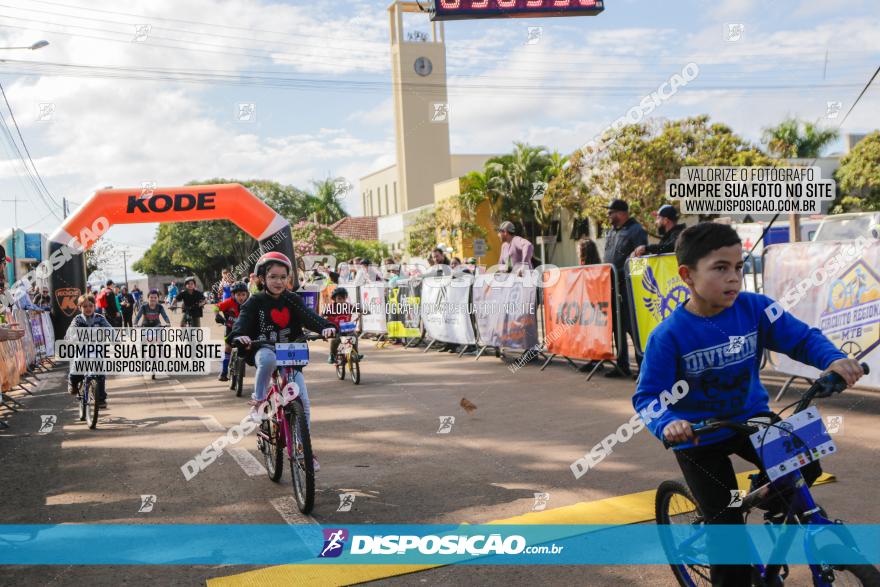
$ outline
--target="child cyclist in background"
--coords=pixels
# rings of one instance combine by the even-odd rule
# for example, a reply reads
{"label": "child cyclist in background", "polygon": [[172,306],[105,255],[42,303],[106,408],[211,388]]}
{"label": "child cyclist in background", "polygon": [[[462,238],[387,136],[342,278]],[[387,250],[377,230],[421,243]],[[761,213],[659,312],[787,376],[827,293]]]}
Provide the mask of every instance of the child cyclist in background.
{"label": "child cyclist in background", "polygon": [[241,305],[245,303],[249,296],[248,286],[242,282],[232,284],[229,288],[231,297],[225,299],[215,306],[215,321],[220,324],[225,324],[225,330],[224,339],[226,342],[224,356],[222,363],[222,369],[219,377],[219,381],[228,381],[228,370],[230,359],[231,348],[228,337],[232,330],[233,324],[239,315]]}
{"label": "child cyclist in background", "polygon": [[[358,305],[352,305],[348,303],[348,292],[346,288],[342,287],[337,287],[332,291],[331,296],[332,301],[323,312],[324,317],[335,325],[337,330],[336,335],[331,341],[328,359],[328,364],[334,364],[336,361],[336,354],[341,342],[340,328],[343,322],[351,322],[353,313],[360,313],[360,309]],[[365,357],[358,353],[358,341],[356,336],[353,345],[353,349],[358,355],[359,360]]]}
{"label": "child cyclist in background", "polygon": [[[255,294],[242,305],[240,313],[227,340],[241,345],[250,351],[252,341],[266,341],[271,343],[292,342],[303,335],[303,327],[320,334],[326,338],[334,337],[336,330],[334,324],[324,319],[306,306],[299,295],[286,289],[288,278],[292,270],[291,259],[279,252],[269,252],[260,257],[255,267],[255,272],[263,284],[264,290]],[[265,402],[272,376],[276,367],[275,351],[271,348],[263,347],[254,352],[248,352],[247,363],[256,366],[255,389],[250,403],[252,407],[251,418],[258,422],[262,420]],[[310,426],[310,402],[301,369],[296,368],[294,381],[299,387],[307,421]],[[315,472],[320,468],[315,458]]]}
{"label": "child cyclist in background", "polygon": [[[656,436],[674,444],[676,459],[707,524],[744,524],[739,508],[729,507],[732,491],[738,488],[730,455],[735,454],[759,467],[760,460],[749,439],[724,430],[696,439],[690,424],[710,418],[741,421],[769,412],[769,396],[759,377],[761,359],[765,349],[776,351],[821,370],[836,372],[851,386],[864,374],[858,362],[848,358],[817,329],[812,328],[778,307],[766,310],[775,303],[770,298],[756,293],[741,292],[743,262],[741,241],[734,229],[727,225],[707,222],[686,229],[679,237],[676,248],[679,274],[691,291],[691,297],[654,330],[649,338],[633,403],[637,412],[646,409],[677,381],[684,380],[688,386],[687,394],[646,425]],[[751,568],[747,565],[711,565],[712,585],[738,586],[751,584]],[[808,484],[812,484],[822,471],[816,462],[801,470]]]}
{"label": "child cyclist in background", "polygon": [[[96,301],[94,295],[81,295],[78,299],[77,304],[81,313],[74,317],[65,336],[66,340],[74,340],[73,328],[112,328],[112,326],[103,315],[96,313]],[[98,408],[106,408],[107,397],[105,376],[98,376]],[[84,379],[84,375],[78,375],[71,373],[68,380],[68,392],[72,395],[76,396]]]}
{"label": "child cyclist in background", "polygon": [[[149,291],[147,298],[147,303],[141,306],[133,322],[135,326],[148,327],[157,327],[161,326],[161,320],[164,319],[166,325],[170,327],[170,321],[163,307],[159,302],[159,294],[158,290],[154,289]],[[138,323],[143,320],[142,324]]]}

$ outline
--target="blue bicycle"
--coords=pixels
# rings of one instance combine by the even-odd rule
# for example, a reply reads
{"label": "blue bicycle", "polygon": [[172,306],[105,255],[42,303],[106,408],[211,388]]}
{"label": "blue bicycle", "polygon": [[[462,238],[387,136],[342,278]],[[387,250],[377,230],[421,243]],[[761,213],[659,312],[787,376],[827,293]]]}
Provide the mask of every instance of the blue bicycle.
{"label": "blue bicycle", "polygon": [[[783,513],[766,513],[764,519],[771,524],[811,525],[818,531],[830,525],[845,544],[827,546],[820,549],[813,542],[805,543],[806,551],[818,554],[818,560],[829,560],[841,549],[858,552],[853,539],[842,529],[842,522],[828,519],[825,512],[814,500],[799,468],[786,467],[785,462],[777,461],[770,467],[773,474],[768,476],[764,469],[751,477],[751,486],[740,506],[746,517],[752,509],[768,510],[768,502],[782,496],[786,505]],[[694,562],[672,563],[671,568],[680,585],[688,587],[711,585],[709,565],[705,564],[701,549],[694,545],[703,540],[705,532],[693,532],[686,540],[676,541],[671,530],[663,531],[663,525],[684,524],[704,526],[703,515],[686,485],[676,481],[663,481],[657,491],[655,501],[656,523],[661,526],[661,536],[669,560]],[[798,401],[792,418],[782,421],[774,413],[772,418],[756,418],[741,422],[709,419],[692,425],[695,435],[699,436],[723,429],[760,439],[759,455],[763,464],[768,465],[770,449],[765,455],[765,438],[774,438],[781,449],[796,458],[810,462],[819,452],[794,431],[792,424],[797,414],[807,411],[813,399],[828,397],[847,388],[844,380],[835,373],[829,373],[816,381]],[[847,585],[880,586],[880,571],[865,560],[865,564],[810,564],[814,586],[824,587]],[[788,565],[773,564],[752,566],[752,586],[781,586],[788,575]],[[814,408],[802,416],[817,425],[822,422]],[[808,532],[804,541],[812,541],[817,534]],[[862,364],[865,375],[869,372],[868,365]],[[778,548],[787,549],[787,544],[779,544]]]}

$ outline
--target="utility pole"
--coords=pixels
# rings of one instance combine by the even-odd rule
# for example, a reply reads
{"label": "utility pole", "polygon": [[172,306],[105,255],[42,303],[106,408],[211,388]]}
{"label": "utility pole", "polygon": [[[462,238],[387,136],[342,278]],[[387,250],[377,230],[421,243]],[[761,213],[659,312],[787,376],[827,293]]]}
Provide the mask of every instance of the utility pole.
{"label": "utility pole", "polygon": [[63,217],[66,219],[69,213],[68,202],[65,196],[62,199]]}
{"label": "utility pole", "polygon": [[127,262],[127,251],[128,250],[124,249],[122,251],[123,257],[124,279],[126,287],[128,287]]}

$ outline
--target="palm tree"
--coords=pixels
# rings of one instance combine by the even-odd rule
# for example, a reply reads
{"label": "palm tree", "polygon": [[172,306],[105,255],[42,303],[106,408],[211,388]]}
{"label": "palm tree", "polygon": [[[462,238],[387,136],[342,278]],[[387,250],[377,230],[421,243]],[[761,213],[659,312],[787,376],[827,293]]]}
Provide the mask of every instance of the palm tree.
{"label": "palm tree", "polygon": [[778,126],[765,128],[763,134],[763,140],[771,153],[778,157],[785,158],[818,158],[825,147],[839,136],[838,131],[833,129],[824,129],[813,123],[801,121],[795,117],[784,119]]}
{"label": "palm tree", "polygon": [[326,225],[332,224],[344,217],[348,216],[342,205],[341,199],[346,190],[347,183],[344,178],[328,178],[321,181],[313,181],[314,192],[308,196],[311,212],[310,216],[314,222]]}
{"label": "palm tree", "polygon": [[541,202],[533,199],[536,184],[548,181],[551,176],[554,160],[544,147],[534,147],[521,143],[515,143],[513,154],[492,158],[486,163],[485,170],[487,192],[493,204],[495,220],[510,220],[518,222],[532,233],[543,233],[547,219],[541,207]]}

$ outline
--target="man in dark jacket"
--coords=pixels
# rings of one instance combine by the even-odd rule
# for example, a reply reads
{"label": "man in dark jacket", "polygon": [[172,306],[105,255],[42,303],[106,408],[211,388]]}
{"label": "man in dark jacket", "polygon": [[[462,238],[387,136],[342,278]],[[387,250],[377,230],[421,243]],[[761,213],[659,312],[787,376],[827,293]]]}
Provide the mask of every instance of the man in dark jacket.
{"label": "man in dark jacket", "polygon": [[670,253],[674,253],[677,239],[680,234],[687,226],[683,224],[677,224],[678,216],[677,210],[671,205],[662,205],[654,214],[656,221],[656,226],[661,239],[659,243],[640,246],[635,249],[633,256],[652,255]]}
{"label": "man in dark jacket", "polygon": [[643,227],[629,216],[628,206],[627,202],[616,198],[607,206],[609,223],[613,226],[606,236],[604,262],[614,265],[617,273],[616,292],[619,302],[621,328],[624,334],[620,338],[616,327],[614,333],[618,349],[617,369],[606,373],[605,377],[616,377],[631,376],[626,332],[633,336],[629,316],[628,303],[625,296],[625,262],[638,247],[647,245],[647,234]]}

